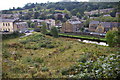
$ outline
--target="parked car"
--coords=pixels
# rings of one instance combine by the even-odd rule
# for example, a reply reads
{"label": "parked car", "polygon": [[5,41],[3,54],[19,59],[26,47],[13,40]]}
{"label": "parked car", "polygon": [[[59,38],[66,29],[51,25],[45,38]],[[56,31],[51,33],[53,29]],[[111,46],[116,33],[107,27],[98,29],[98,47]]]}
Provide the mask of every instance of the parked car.
{"label": "parked car", "polygon": [[28,30],[26,30],[25,33],[30,33],[30,31]]}
{"label": "parked car", "polygon": [[6,32],[10,32],[8,31],[3,31]]}

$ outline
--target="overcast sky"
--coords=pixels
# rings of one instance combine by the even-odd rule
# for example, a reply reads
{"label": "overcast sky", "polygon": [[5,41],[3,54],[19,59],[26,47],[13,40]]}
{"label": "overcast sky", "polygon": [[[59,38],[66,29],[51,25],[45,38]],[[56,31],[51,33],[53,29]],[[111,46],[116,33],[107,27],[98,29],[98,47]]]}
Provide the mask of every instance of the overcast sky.
{"label": "overcast sky", "polygon": [[[27,3],[37,3],[35,2],[40,3],[44,3],[48,1],[51,2],[57,2],[62,0],[1,0],[0,3],[0,10],[3,10],[15,7],[15,8],[18,7],[22,7]],[[76,0],[79,1],[89,1],[87,0]],[[70,0],[72,1],[74,0]]]}

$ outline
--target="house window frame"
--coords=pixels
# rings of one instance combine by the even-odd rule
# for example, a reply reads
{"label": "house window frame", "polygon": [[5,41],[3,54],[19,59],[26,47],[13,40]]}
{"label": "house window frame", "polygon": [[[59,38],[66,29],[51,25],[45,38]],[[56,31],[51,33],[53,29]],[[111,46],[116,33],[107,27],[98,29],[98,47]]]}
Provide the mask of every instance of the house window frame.
{"label": "house window frame", "polygon": [[10,23],[8,23],[8,26],[10,26]]}
{"label": "house window frame", "polygon": [[6,26],[9,26],[7,24],[6,22]]}
{"label": "house window frame", "polygon": [[5,26],[5,23],[3,23],[3,26]]}

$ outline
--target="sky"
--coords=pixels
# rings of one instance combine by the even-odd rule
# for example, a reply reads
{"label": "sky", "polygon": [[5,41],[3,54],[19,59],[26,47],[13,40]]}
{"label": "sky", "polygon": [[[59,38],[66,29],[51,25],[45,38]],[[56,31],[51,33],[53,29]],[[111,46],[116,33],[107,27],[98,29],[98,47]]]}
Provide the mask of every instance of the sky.
{"label": "sky", "polygon": [[[25,4],[30,3],[37,3],[35,2],[40,3],[45,3],[49,1],[50,2],[57,2],[62,0],[1,0],[0,3],[0,10],[8,10],[10,8],[16,7],[15,8],[19,7],[23,7]],[[79,1],[89,1],[87,0],[76,0]],[[70,0],[72,1],[74,0]]]}

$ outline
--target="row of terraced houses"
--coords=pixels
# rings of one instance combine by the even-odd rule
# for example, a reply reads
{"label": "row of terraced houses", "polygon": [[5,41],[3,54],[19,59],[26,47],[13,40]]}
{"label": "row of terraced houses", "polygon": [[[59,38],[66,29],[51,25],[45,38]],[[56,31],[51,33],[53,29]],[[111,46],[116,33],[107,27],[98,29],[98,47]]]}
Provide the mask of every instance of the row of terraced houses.
{"label": "row of terraced houses", "polygon": [[[51,27],[55,26],[60,28],[60,31],[64,33],[69,32],[79,32],[83,29],[85,29],[84,25],[84,21],[75,16],[72,16],[70,20],[69,18],[66,22],[62,23],[61,22],[57,23],[56,22],[54,19],[48,19],[44,20],[36,19],[31,19],[30,21],[34,23],[35,23],[36,26],[41,26],[42,24],[40,23],[45,22],[47,26],[47,30],[48,28],[50,31]],[[1,14],[0,17],[0,31],[5,32],[11,32],[20,31],[24,32],[29,27],[27,23],[27,22],[24,21],[19,19],[19,14]],[[106,32],[112,29],[118,29],[116,28],[120,26],[120,23],[116,22],[103,22],[92,20],[94,21],[89,22],[89,28],[87,30],[90,32],[107,33]],[[114,9],[112,8],[108,8],[110,9],[103,9],[99,10],[103,13],[106,13],[111,11],[112,10]],[[91,11],[87,13],[84,14],[88,15],[95,14],[99,12],[96,10],[95,11]],[[61,15],[64,19],[64,14],[60,13],[59,14],[55,14],[56,19],[57,17],[57,16]],[[116,15],[117,18],[119,14],[120,16],[120,12],[117,12]],[[109,15],[104,15],[107,16]]]}

